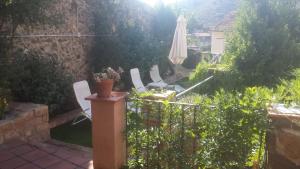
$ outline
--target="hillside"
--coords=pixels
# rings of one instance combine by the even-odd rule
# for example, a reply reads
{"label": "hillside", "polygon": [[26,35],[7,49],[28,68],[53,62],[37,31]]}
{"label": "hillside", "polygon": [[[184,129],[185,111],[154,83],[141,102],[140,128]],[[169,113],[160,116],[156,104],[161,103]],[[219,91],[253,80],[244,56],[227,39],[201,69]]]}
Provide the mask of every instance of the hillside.
{"label": "hillside", "polygon": [[239,2],[239,0],[191,0],[187,2],[183,1],[181,2],[180,6],[185,13],[189,18],[189,28],[191,31],[201,29],[207,29],[211,27],[215,26],[220,22],[229,14],[237,10]]}

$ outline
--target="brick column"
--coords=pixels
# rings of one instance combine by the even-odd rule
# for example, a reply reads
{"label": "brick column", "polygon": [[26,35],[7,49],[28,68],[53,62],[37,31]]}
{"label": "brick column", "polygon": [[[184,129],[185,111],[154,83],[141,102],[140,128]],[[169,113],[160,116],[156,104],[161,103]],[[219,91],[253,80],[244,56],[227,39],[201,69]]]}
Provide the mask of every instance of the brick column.
{"label": "brick column", "polygon": [[93,163],[95,169],[118,169],[122,167],[125,163],[126,152],[125,149],[125,139],[124,135],[125,123],[125,98],[128,93],[118,92],[113,92],[111,97],[107,98],[100,98],[95,94],[88,97],[86,99],[91,101],[92,111],[92,131],[93,153]]}

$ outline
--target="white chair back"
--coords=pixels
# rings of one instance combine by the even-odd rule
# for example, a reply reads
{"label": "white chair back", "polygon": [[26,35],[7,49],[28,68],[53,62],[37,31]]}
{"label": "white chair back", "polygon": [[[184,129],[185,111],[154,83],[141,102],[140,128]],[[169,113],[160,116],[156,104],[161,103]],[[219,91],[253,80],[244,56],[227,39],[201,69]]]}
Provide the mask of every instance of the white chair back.
{"label": "white chair back", "polygon": [[163,82],[163,80],[160,75],[159,72],[159,70],[158,65],[153,65],[153,66],[150,71],[150,76],[153,82],[157,83],[158,82]]}
{"label": "white chair back", "polygon": [[73,85],[73,87],[77,101],[80,106],[85,114],[86,114],[88,118],[91,118],[91,105],[90,101],[84,99],[92,94],[91,93],[91,92],[87,81],[85,80],[83,81],[75,82]]}
{"label": "white chair back", "polygon": [[138,68],[133,68],[135,69],[131,69],[130,72],[131,77],[132,81],[132,82],[134,86],[138,92],[143,92],[147,91],[147,90],[143,83],[142,83],[140,75],[139,70]]}

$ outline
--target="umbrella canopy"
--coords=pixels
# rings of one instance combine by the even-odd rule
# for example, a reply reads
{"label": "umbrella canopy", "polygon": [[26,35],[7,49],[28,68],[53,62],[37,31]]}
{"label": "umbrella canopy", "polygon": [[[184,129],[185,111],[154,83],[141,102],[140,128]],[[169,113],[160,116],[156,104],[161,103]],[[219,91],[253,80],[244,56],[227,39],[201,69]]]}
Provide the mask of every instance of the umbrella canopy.
{"label": "umbrella canopy", "polygon": [[185,20],[184,16],[179,16],[179,17],[177,20],[177,24],[175,32],[171,49],[168,57],[173,64],[182,64],[183,62],[187,57],[187,48],[186,29],[186,24],[187,26],[186,19]]}

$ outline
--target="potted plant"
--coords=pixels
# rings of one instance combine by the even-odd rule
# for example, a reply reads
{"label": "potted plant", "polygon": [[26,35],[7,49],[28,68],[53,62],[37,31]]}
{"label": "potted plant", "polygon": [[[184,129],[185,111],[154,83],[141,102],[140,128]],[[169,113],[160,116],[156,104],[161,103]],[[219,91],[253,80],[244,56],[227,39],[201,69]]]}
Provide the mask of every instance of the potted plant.
{"label": "potted plant", "polygon": [[98,95],[98,97],[109,97],[112,91],[113,86],[114,82],[116,82],[120,81],[121,77],[122,72],[123,74],[123,70],[120,66],[119,69],[117,71],[113,69],[110,67],[103,69],[103,71],[99,73],[94,73],[93,75],[94,79],[96,82],[96,91]]}

